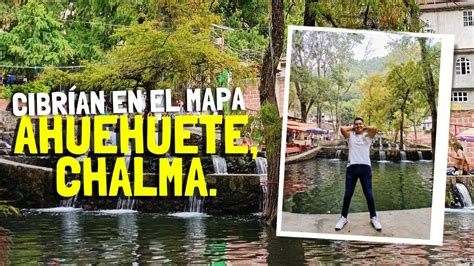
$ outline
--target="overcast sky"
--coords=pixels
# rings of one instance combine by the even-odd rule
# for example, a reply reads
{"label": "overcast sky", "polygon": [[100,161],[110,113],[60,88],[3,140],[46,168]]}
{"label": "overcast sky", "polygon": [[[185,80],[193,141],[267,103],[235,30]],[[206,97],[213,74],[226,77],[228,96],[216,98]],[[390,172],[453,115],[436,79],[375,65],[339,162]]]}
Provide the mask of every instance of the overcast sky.
{"label": "overcast sky", "polygon": [[[359,45],[355,46],[354,51],[354,58],[357,60],[362,60],[366,55],[366,60],[376,57],[382,57],[388,55],[390,50],[386,48],[389,43],[393,40],[399,39],[403,35],[393,34],[374,34],[368,33],[363,35],[365,35],[365,39]],[[367,55],[366,54],[366,50],[369,43],[370,44]]]}

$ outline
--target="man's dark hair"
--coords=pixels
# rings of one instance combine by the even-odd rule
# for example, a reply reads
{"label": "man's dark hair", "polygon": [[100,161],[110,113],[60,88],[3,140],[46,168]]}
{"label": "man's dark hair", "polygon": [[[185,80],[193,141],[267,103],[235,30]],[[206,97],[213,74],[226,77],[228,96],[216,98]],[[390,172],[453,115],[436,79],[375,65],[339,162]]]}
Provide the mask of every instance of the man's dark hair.
{"label": "man's dark hair", "polygon": [[353,122],[354,123],[358,120],[359,120],[363,122],[365,121],[361,118],[360,117],[356,117]]}

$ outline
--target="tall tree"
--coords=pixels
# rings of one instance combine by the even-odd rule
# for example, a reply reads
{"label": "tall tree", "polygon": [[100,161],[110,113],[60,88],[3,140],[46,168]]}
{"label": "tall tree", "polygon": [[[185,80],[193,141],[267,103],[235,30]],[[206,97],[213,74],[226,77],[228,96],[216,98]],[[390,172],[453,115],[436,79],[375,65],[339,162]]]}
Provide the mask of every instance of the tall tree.
{"label": "tall tree", "polygon": [[278,185],[279,175],[280,153],[279,143],[281,143],[281,120],[279,116],[275,91],[276,76],[278,64],[283,50],[284,28],[284,11],[283,0],[273,0],[271,7],[271,18],[269,40],[269,44],[264,58],[260,76],[259,93],[262,106],[262,111],[266,112],[263,120],[264,136],[267,147],[267,152],[268,168],[267,172],[268,188],[268,199],[264,207],[262,218],[270,222],[275,222],[277,214]]}
{"label": "tall tree", "polygon": [[431,137],[431,142],[433,158],[435,158],[435,152],[437,120],[437,104],[436,106],[437,99],[437,95],[435,79],[433,73],[430,60],[430,56],[426,38],[418,38],[421,50],[421,67],[423,74],[425,83],[423,89],[427,97],[432,120]]}
{"label": "tall tree", "polygon": [[408,31],[420,31],[420,24],[418,16],[418,7],[415,0],[389,0],[373,1],[369,0],[347,1],[342,0],[328,1],[306,0],[305,4],[308,8],[304,12],[305,19],[308,23],[314,21],[316,26],[343,27],[347,28],[385,30]]}
{"label": "tall tree", "polygon": [[[27,66],[62,65],[67,63],[72,57],[74,52],[67,40],[62,30],[62,23],[55,18],[54,14],[46,9],[44,5],[38,1],[32,0],[20,8],[16,16],[16,22],[10,31],[0,34],[0,60],[5,64]],[[32,70],[25,72],[30,79],[36,73]]]}
{"label": "tall tree", "polygon": [[415,98],[418,91],[423,89],[424,83],[421,68],[418,62],[412,60],[405,63],[392,66],[387,73],[386,78],[387,87],[389,88],[391,96],[389,100],[393,104],[393,108],[392,112],[398,112],[399,118],[400,146],[402,149],[405,143],[404,133],[406,116],[412,114],[414,106],[413,105],[413,101]]}
{"label": "tall tree", "polygon": [[318,117],[317,115],[318,124],[321,124],[321,111],[323,103],[327,100],[327,92],[330,86],[329,76],[330,72],[329,66],[330,60],[330,43],[327,32],[307,32],[295,31],[294,34],[292,54],[292,70],[291,81],[294,83],[300,106],[302,120],[306,121],[309,112],[315,103],[316,104]]}

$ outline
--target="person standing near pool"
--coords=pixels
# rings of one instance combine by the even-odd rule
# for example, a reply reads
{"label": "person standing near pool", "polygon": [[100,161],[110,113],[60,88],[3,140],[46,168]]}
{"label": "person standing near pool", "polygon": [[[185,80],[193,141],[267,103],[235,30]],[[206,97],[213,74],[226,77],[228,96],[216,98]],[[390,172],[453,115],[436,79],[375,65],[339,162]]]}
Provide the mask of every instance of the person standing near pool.
{"label": "person standing near pool", "polygon": [[348,164],[346,172],[345,191],[341,216],[335,227],[336,231],[341,230],[348,222],[347,218],[350,204],[358,179],[360,179],[362,187],[367,203],[370,215],[370,224],[378,231],[382,230],[382,227],[380,223],[377,219],[375,208],[375,203],[372,190],[372,176],[370,156],[370,148],[377,131],[376,127],[364,127],[364,123],[362,118],[358,117],[354,119],[353,127],[342,127],[341,132],[348,143],[349,153],[348,160]]}

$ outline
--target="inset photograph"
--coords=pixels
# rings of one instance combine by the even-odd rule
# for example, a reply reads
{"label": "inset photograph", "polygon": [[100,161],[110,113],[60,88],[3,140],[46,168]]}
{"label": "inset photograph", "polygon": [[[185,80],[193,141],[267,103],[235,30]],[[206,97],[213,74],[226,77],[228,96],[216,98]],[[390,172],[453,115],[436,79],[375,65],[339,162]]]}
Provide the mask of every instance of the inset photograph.
{"label": "inset photograph", "polygon": [[288,62],[280,176],[279,214],[277,234],[283,236],[422,244],[441,244],[443,231],[445,168],[447,153],[453,50],[453,36],[432,34],[394,33],[290,26],[288,41]]}

